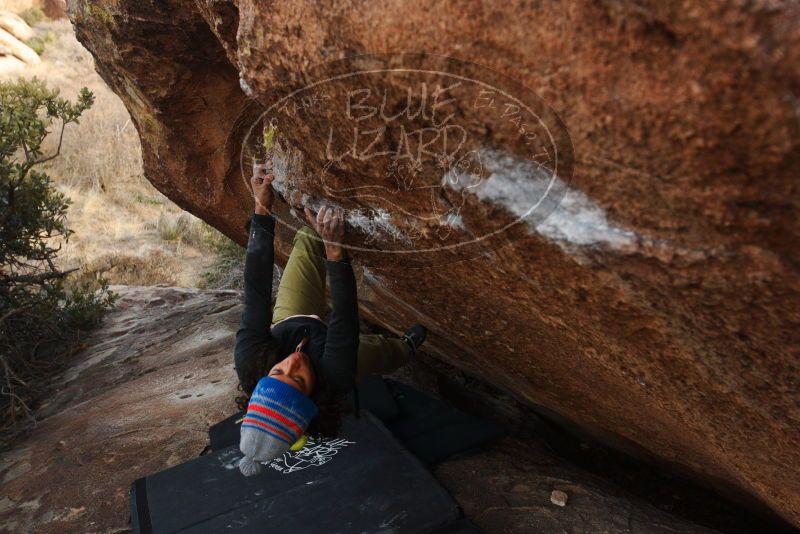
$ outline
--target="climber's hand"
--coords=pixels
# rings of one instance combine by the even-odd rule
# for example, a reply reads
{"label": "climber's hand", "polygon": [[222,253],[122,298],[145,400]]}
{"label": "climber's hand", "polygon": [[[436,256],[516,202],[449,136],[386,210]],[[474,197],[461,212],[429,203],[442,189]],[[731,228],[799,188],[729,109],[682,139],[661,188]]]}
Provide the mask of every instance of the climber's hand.
{"label": "climber's hand", "polygon": [[345,258],[345,251],[342,245],[345,237],[345,216],[344,209],[323,205],[315,217],[311,210],[306,206],[305,211],[306,219],[322,238],[325,244],[326,255],[327,259],[334,261],[340,261]]}
{"label": "climber's hand", "polygon": [[255,204],[255,213],[265,215],[270,213],[274,199],[274,191],[272,185],[274,178],[272,174],[272,162],[268,161],[264,164],[254,164],[253,169],[253,175],[251,178],[251,183]]}

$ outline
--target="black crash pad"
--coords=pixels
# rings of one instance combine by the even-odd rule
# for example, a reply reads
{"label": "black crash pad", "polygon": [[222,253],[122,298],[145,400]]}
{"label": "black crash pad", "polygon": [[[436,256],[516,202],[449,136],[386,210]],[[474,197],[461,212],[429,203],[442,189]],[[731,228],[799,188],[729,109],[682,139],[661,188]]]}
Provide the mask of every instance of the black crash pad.
{"label": "black crash pad", "polygon": [[476,450],[505,433],[505,428],[500,424],[470,415],[445,402],[405,384],[385,378],[383,382],[398,406],[398,415],[383,421],[391,433],[408,449],[427,465],[432,466],[453,456]]}
{"label": "black crash pad", "polygon": [[236,466],[241,454],[235,445],[200,457],[136,481],[131,488],[132,529],[138,533],[279,533],[302,532],[306,534],[373,533],[471,532],[452,529],[460,520],[460,512],[456,503],[416,458],[403,448],[377,419],[365,412],[360,418],[345,417],[339,438],[308,443],[301,451],[286,454],[268,465],[260,475],[243,477]]}
{"label": "black crash pad", "polygon": [[[477,449],[503,434],[505,430],[502,425],[464,413],[443,401],[400,382],[371,375],[358,385],[360,406],[379,418],[399,442],[427,465],[432,466],[452,456]],[[209,430],[210,450],[219,450],[239,443],[240,429],[237,423],[244,415],[241,411],[214,425]]]}

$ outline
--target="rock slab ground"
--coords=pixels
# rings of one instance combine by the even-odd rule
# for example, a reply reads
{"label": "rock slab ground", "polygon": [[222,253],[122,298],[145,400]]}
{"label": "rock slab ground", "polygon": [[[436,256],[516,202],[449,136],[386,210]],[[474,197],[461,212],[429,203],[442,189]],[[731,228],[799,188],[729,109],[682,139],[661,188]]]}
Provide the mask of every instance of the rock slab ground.
{"label": "rock slab ground", "polygon": [[[108,314],[102,327],[91,336],[84,351],[76,356],[70,367],[53,379],[54,392],[39,409],[40,422],[34,430],[1,457],[0,473],[0,531],[17,533],[122,532],[129,529],[129,486],[135,479],[195,457],[207,444],[208,427],[233,412],[236,378],[232,368],[232,343],[241,307],[238,292],[161,287],[113,286],[120,296],[117,308]],[[469,516],[487,533],[570,532],[651,533],[700,533],[713,532],[670,515],[593,476],[571,466],[538,446],[509,436],[482,453],[443,463],[434,471]],[[570,494],[566,507],[557,507],[549,501],[554,489]]]}

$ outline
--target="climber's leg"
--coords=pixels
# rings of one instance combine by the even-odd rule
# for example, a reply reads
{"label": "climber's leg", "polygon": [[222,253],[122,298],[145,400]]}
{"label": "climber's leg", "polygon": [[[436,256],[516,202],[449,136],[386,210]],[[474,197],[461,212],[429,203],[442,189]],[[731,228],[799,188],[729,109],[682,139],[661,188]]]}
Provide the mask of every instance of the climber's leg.
{"label": "climber's leg", "polygon": [[360,380],[368,374],[388,374],[407,363],[413,354],[411,346],[405,341],[395,338],[390,338],[380,335],[361,335],[359,341],[357,371],[357,379]]}
{"label": "climber's leg", "polygon": [[273,323],[294,315],[316,315],[323,318],[326,310],[325,288],[326,274],[324,262],[324,245],[318,234],[312,228],[304,227],[295,234],[292,249],[280,282],[273,314]]}

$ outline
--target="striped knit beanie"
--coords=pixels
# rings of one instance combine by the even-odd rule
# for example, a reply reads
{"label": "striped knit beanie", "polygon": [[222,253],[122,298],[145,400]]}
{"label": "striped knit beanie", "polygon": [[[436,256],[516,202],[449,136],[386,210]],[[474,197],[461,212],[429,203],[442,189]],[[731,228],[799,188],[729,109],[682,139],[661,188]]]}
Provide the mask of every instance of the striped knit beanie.
{"label": "striped knit beanie", "polygon": [[241,426],[239,447],[244,456],[239,463],[240,470],[246,477],[261,472],[261,463],[278,457],[288,450],[303,434],[308,425],[318,413],[318,408],[311,399],[292,386],[274,378],[264,377],[258,383],[249,401],[247,412]]}

